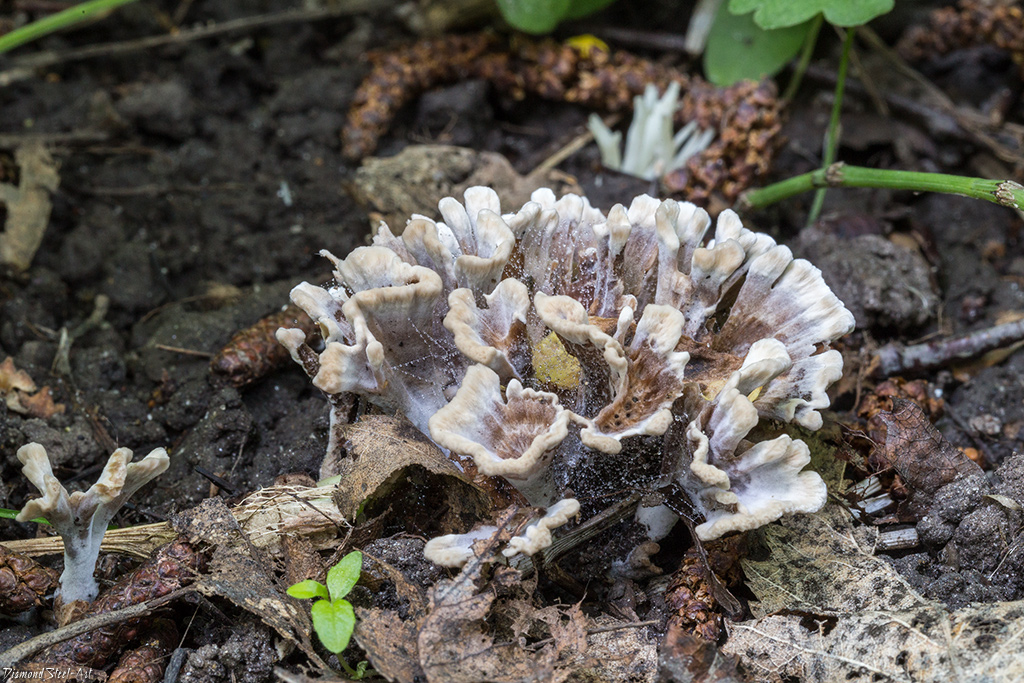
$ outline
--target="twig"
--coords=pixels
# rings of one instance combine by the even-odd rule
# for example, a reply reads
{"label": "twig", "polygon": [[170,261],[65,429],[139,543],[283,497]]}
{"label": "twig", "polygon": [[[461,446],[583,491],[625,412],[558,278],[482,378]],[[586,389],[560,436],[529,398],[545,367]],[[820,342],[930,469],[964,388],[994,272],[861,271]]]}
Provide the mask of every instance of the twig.
{"label": "twig", "polygon": [[908,346],[895,343],[885,345],[876,352],[877,366],[874,373],[878,376],[883,377],[904,373],[919,373],[947,366],[954,362],[975,358],[991,351],[1024,341],[1024,320],[975,331],[961,336]]}
{"label": "twig", "polygon": [[162,344],[154,344],[154,348],[161,350],[180,354],[207,358],[211,358],[215,355],[214,353],[178,347],[170,346]]}
{"label": "twig", "polygon": [[584,542],[589,540],[634,513],[642,496],[638,493],[634,493],[626,498],[614,504],[567,533],[556,536],[551,546],[531,557],[518,555],[510,559],[509,564],[526,575],[532,572],[534,567],[549,564]]}
{"label": "twig", "polygon": [[385,0],[346,0],[327,4],[324,8],[287,10],[279,12],[257,15],[180,31],[173,34],[144,37],[140,39],[99,44],[62,52],[42,52],[13,59],[13,69],[0,74],[0,85],[8,84],[7,75],[12,72],[42,68],[78,60],[129,53],[167,45],[184,43],[240,31],[249,31],[270,26],[315,21],[371,11],[379,11],[390,4]]}
{"label": "twig", "polygon": [[0,667],[9,667],[49,646],[100,628],[143,616],[155,609],[194,591],[191,587],[177,589],[159,598],[113,611],[85,618],[28,640],[0,654]]}
{"label": "twig", "polygon": [[[593,139],[593,134],[588,130],[586,130],[548,157],[532,170],[529,175],[539,175],[547,172],[553,169],[566,159],[574,154],[591,142]],[[611,114],[606,116],[603,120],[606,125],[610,127],[616,125],[622,118],[622,114]]]}
{"label": "twig", "polygon": [[216,184],[205,185],[199,184],[150,184],[131,187],[109,186],[87,186],[72,188],[81,193],[97,196],[111,196],[120,197],[162,195],[170,193],[210,193],[239,191],[250,188],[251,184],[235,182],[228,182]]}
{"label": "twig", "polygon": [[742,210],[763,207],[813,189],[825,187],[866,187],[923,192],[935,192],[959,195],[987,201],[1015,209],[1024,208],[1024,186],[1010,180],[994,180],[944,174],[867,168],[847,165],[839,162],[824,168],[744,193],[737,202],[737,207]]}
{"label": "twig", "polygon": [[958,125],[968,132],[978,141],[985,145],[1001,160],[1018,165],[1022,162],[1022,156],[1019,151],[1008,148],[990,135],[987,130],[991,128],[989,121],[979,112],[962,110],[940,89],[924,76],[910,66],[872,30],[866,26],[862,26],[857,29],[859,35],[875,50],[893,65],[895,69],[924,89],[938,108],[943,110],[955,119]]}
{"label": "twig", "polygon": [[599,26],[594,26],[592,32],[599,37],[617,45],[633,48],[671,52],[685,52],[687,47],[685,38],[676,33],[658,32],[619,27]]}
{"label": "twig", "polygon": [[692,56],[699,56],[704,52],[710,32],[723,0],[698,0],[690,19],[685,36],[685,50]]}

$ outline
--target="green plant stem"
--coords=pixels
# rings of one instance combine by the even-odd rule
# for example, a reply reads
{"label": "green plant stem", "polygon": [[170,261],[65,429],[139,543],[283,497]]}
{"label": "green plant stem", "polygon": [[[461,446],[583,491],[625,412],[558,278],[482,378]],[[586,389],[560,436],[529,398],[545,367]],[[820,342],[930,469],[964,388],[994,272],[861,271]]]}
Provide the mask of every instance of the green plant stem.
{"label": "green plant stem", "polygon": [[803,45],[800,58],[787,85],[787,87],[781,98],[783,102],[790,102],[797,92],[808,67],[813,53],[824,17],[821,12],[812,20],[813,24],[810,29]]}
{"label": "green plant stem", "polygon": [[824,168],[744,193],[738,203],[738,207],[748,209],[761,208],[803,192],[831,187],[866,187],[953,194],[979,199],[1016,209],[1024,208],[1024,186],[1009,180],[1002,181],[934,173],[876,169],[846,165],[840,161]]}
{"label": "green plant stem", "polygon": [[[822,169],[829,168],[835,161],[840,133],[840,119],[852,44],[855,33],[853,30],[847,30],[844,37],[842,53],[837,76],[837,80],[834,99],[823,157]],[[808,217],[808,225],[812,224],[819,218],[824,201],[826,189],[822,187],[815,195]]]}
{"label": "green plant stem", "polygon": [[12,31],[0,37],[0,54],[53,32],[94,17],[100,14],[136,0],[89,0],[28,24]]}

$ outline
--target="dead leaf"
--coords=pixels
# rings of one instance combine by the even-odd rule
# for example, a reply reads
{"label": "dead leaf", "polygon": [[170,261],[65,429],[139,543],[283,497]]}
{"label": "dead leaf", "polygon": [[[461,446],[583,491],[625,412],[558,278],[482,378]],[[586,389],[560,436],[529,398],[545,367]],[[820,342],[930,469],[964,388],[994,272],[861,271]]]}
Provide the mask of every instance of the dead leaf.
{"label": "dead leaf", "polygon": [[751,603],[752,612],[760,618],[732,625],[723,652],[738,657],[755,680],[771,683],[784,681],[865,683],[882,680],[911,683],[980,680],[1002,683],[1021,680],[1024,675],[1024,602],[977,605],[954,612],[917,594],[889,563],[872,555],[876,529],[854,526],[848,511],[832,504],[816,514],[789,518],[764,529],[772,557],[764,562],[744,561],[749,586],[760,602]]}
{"label": "dead leaf", "polygon": [[389,581],[393,586],[398,598],[402,602],[401,611],[406,617],[418,618],[424,615],[427,609],[427,601],[421,590],[400,571],[386,562],[364,550],[363,555],[364,561],[361,582],[372,590],[374,581]]}
{"label": "dead leaf", "polygon": [[980,474],[983,470],[962,452],[950,444],[932,424],[919,406],[912,401],[893,397],[893,412],[882,412],[875,416],[886,427],[885,444],[880,454],[887,464],[895,469],[913,492],[924,495],[915,496],[915,504],[925,504],[938,489],[959,477]]}
{"label": "dead leaf", "polygon": [[0,263],[20,271],[28,268],[41,242],[50,217],[51,207],[50,196],[60,183],[56,164],[41,142],[23,144],[15,153],[15,160],[20,170],[19,185],[0,184],[0,200],[6,207],[7,215],[3,231],[0,235]]}
{"label": "dead leaf", "polygon": [[531,192],[542,187],[552,187],[558,196],[569,192],[584,194],[574,180],[562,173],[554,170],[526,176],[519,175],[505,157],[497,153],[443,145],[410,145],[394,157],[365,159],[348,188],[354,199],[370,213],[374,232],[382,219],[394,234],[400,235],[411,215],[430,213],[442,198],[452,196],[460,198],[467,188],[479,185],[492,187],[501,195],[504,206],[520,206],[529,201]]}
{"label": "dead leaf", "polygon": [[0,394],[9,409],[14,412],[44,419],[58,413],[63,413],[65,409],[64,405],[55,403],[52,398],[49,387],[45,387],[39,391],[31,378],[25,371],[17,369],[14,364],[13,357],[7,357],[0,365]]}
{"label": "dead leaf", "polygon": [[370,609],[357,608],[357,620],[354,635],[356,641],[365,652],[374,669],[388,680],[400,683],[418,683],[426,679],[419,662],[419,656],[417,648],[417,637],[420,628],[419,621],[401,619],[397,612],[392,610]]}
{"label": "dead leaf", "polygon": [[675,683],[739,683],[736,657],[722,655],[715,643],[688,632],[684,629],[671,625],[666,635],[659,660],[663,680]]}
{"label": "dead leaf", "polygon": [[56,414],[63,414],[65,411],[65,406],[54,401],[49,387],[45,387],[33,394],[24,396],[20,398],[20,403],[25,408],[25,413],[33,417],[42,419],[46,419]]}
{"label": "dead leaf", "polygon": [[[348,457],[339,461],[325,462],[321,470],[321,478],[341,476],[334,494],[338,509],[351,520],[365,503],[367,514],[388,504],[404,511],[403,518],[416,532],[439,525],[442,533],[464,530],[480,519],[490,516],[492,504],[489,495],[475,484],[436,446],[405,420],[393,416],[375,415],[363,417],[359,422],[342,427]],[[440,524],[435,519],[440,515]]]}
{"label": "dead leaf", "polygon": [[274,581],[272,568],[266,558],[250,543],[229,509],[220,498],[208,498],[199,505],[176,516],[173,521],[174,528],[194,543],[212,547],[208,573],[199,576],[194,584],[196,589],[205,595],[223,597],[239,607],[255,615],[285,639],[295,643],[320,667],[327,667],[313,649],[311,640],[312,624],[308,607],[298,601],[283,594]]}
{"label": "dead leaf", "polygon": [[891,681],[903,683],[947,683],[951,681],[985,681],[989,683],[1014,683],[1024,680],[1024,645],[1019,638],[1024,629],[1024,602],[1011,602],[976,605],[950,613],[943,606],[932,604],[908,611],[863,612],[833,616],[819,616],[812,614],[778,614],[734,625],[731,636],[723,649],[740,657],[755,680],[773,683],[797,680],[807,683],[867,683],[877,681]]}
{"label": "dead leaf", "polygon": [[749,603],[753,616],[761,616],[782,610],[849,612],[864,610],[907,609],[928,603],[885,562],[873,555],[879,532],[876,527],[852,527],[850,512],[837,505],[828,505],[818,514],[792,516],[764,528],[761,534],[772,556],[766,561],[741,560],[747,583],[759,600]]}

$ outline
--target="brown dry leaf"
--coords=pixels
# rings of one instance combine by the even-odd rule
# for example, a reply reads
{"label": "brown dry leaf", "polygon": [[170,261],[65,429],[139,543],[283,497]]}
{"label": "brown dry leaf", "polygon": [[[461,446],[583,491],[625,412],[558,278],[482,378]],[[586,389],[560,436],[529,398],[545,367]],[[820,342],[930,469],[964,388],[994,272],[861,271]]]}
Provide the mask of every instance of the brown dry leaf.
{"label": "brown dry leaf", "polygon": [[664,681],[688,681],[692,683],[739,683],[736,658],[731,656],[723,656],[716,644],[670,624],[666,634],[660,658]]}
{"label": "brown dry leaf", "polygon": [[431,590],[429,606],[423,599],[417,587],[393,567],[364,553],[364,575],[370,585],[375,580],[393,581],[402,604],[398,609],[358,609],[355,637],[375,669],[388,679],[399,683],[491,681],[577,681],[591,683],[617,683],[628,680],[638,683],[654,683],[658,672],[657,641],[647,630],[603,616],[593,623],[578,607],[535,607],[531,598],[536,582],[522,581],[518,572],[494,563],[496,551],[509,538],[515,510],[508,510],[499,521],[502,530],[475,545],[477,556],[455,579],[440,582]]}
{"label": "brown dry leaf", "polygon": [[[473,548],[476,555],[455,578],[438,582],[429,592],[429,612],[423,620],[417,638],[420,665],[429,683],[473,683],[484,680],[494,683],[558,682],[567,680],[571,672],[568,660],[586,640],[585,618],[580,612],[560,613],[553,608],[536,609],[529,602],[532,586],[523,585],[518,571],[499,565],[492,565],[498,548],[506,544],[514,531],[511,523],[517,510],[511,507],[498,518],[498,530],[492,537],[475,543]],[[533,648],[527,646],[527,633],[534,642]]]}
{"label": "brown dry leaf", "polygon": [[252,545],[226,505],[218,498],[209,498],[197,506],[178,515],[173,521],[175,529],[195,543],[212,547],[208,573],[200,575],[193,586],[204,595],[222,597],[258,617],[285,639],[296,643],[319,667],[327,666],[314,652],[311,641],[312,623],[308,607],[296,600],[286,596],[276,587],[268,560]]}
{"label": "brown dry leaf", "polygon": [[49,387],[44,387],[36,393],[30,395],[26,395],[20,398],[20,403],[24,408],[27,415],[38,418],[46,419],[56,414],[62,414],[66,411],[64,404],[57,403],[54,401]]}
{"label": "brown dry leaf", "polygon": [[[947,441],[928,419],[919,405],[906,399],[893,398],[893,412],[881,412],[875,417],[886,426],[885,444],[881,454],[885,462],[896,470],[911,490],[928,498],[940,488],[958,477],[981,473],[980,467]],[[925,499],[914,502],[924,503]]]}
{"label": "brown dry leaf", "polygon": [[23,144],[15,153],[15,160],[20,170],[20,180],[18,186],[0,183],[0,200],[5,206],[7,215],[3,231],[0,235],[0,263],[20,271],[28,268],[41,242],[50,217],[51,207],[50,195],[55,191],[60,181],[56,163],[41,142]]}
{"label": "brown dry leaf", "polygon": [[[488,494],[478,487],[436,446],[405,420],[393,416],[375,415],[363,417],[359,422],[342,427],[348,457],[340,461],[324,462],[321,471],[321,478],[341,476],[333,497],[342,514],[351,519],[365,502],[380,505],[407,491],[417,481],[423,481],[422,491],[442,499],[427,505],[432,515],[444,511],[440,524],[445,533],[463,530],[478,520],[489,517],[492,505]],[[407,518],[416,516],[412,507],[405,507]]]}
{"label": "brown dry leaf", "polygon": [[879,680],[911,683],[965,681],[1008,683],[1024,679],[1024,602],[977,605],[953,612],[916,594],[888,563],[871,555],[875,530],[855,528],[848,513],[838,506],[828,506],[818,514],[791,518],[765,529],[772,555],[766,562],[744,562],[750,588],[761,602],[750,604],[757,619],[732,625],[723,653],[738,657],[755,680],[773,683],[784,681],[866,683]]}
{"label": "brown dry leaf", "polygon": [[37,387],[31,378],[25,371],[17,369],[14,364],[13,357],[8,356],[0,365],[0,394],[9,409],[14,412],[44,419],[58,413],[63,413],[65,409],[64,405],[55,403],[47,386],[37,392]]}
{"label": "brown dry leaf", "polygon": [[742,564],[748,585],[759,600],[749,604],[753,616],[761,616],[781,610],[814,610],[848,611],[915,608],[927,602],[886,563],[873,555],[878,535],[877,527],[852,527],[850,512],[838,505],[829,505],[816,515],[793,515],[763,529],[764,541],[772,555],[765,561],[742,560]]}
{"label": "brown dry leaf", "polygon": [[529,201],[531,192],[542,187],[551,187],[559,196],[567,192],[583,193],[571,178],[556,170],[521,176],[505,157],[497,153],[443,145],[410,145],[397,155],[386,158],[368,157],[357,171],[348,189],[355,199],[370,212],[374,232],[382,219],[394,234],[401,234],[411,215],[432,211],[440,199],[451,196],[460,197],[468,187],[479,185],[493,187],[502,197],[503,205],[520,206]]}
{"label": "brown dry leaf", "polygon": [[357,620],[354,635],[355,640],[365,652],[374,669],[388,680],[399,683],[418,683],[426,679],[420,666],[417,645],[417,638],[420,628],[420,620],[403,620],[397,611],[390,610],[356,608]]}

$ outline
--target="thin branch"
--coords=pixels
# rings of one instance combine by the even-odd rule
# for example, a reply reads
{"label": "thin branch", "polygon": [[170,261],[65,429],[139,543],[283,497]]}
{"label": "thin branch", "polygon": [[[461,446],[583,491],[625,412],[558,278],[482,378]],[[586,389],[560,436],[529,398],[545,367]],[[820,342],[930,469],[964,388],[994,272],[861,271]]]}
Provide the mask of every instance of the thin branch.
{"label": "thin branch", "polygon": [[975,331],[964,335],[910,346],[892,343],[882,347],[875,354],[878,363],[874,374],[884,377],[906,373],[919,373],[945,367],[955,362],[973,359],[991,351],[1012,345],[1024,341],[1024,320]]}
{"label": "thin branch", "polygon": [[131,53],[163,46],[179,44],[235,32],[248,31],[271,26],[316,21],[372,11],[378,11],[391,4],[386,0],[345,0],[329,3],[324,8],[284,10],[280,12],[257,15],[179,31],[173,34],[150,36],[133,40],[98,44],[61,52],[46,51],[13,59],[11,70],[0,73],[0,87],[31,75],[33,70],[78,60]]}
{"label": "thin branch", "polygon": [[63,641],[100,628],[143,616],[155,609],[194,591],[191,587],[180,588],[153,600],[82,619],[30,639],[0,654],[0,667],[9,667],[45,648]]}
{"label": "thin branch", "polygon": [[760,208],[810,190],[828,187],[865,187],[922,192],[935,192],[959,195],[987,201],[1018,210],[1024,206],[1024,186],[1010,180],[994,180],[944,174],[894,170],[888,170],[851,166],[839,162],[827,167],[744,193],[736,203],[740,210]]}

